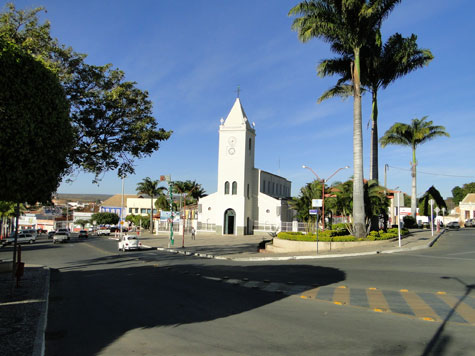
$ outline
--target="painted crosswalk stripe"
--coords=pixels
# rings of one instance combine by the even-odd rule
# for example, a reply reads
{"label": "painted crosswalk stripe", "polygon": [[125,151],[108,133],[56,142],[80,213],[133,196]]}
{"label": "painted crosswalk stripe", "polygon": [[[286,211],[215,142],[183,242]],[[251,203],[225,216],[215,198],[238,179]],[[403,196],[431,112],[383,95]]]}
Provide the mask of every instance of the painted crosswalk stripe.
{"label": "painted crosswalk stripe", "polygon": [[392,312],[397,313],[403,314],[414,315],[413,311],[412,310],[409,306],[404,298],[402,297],[401,292],[397,291],[383,290],[383,294]]}
{"label": "painted crosswalk stripe", "polygon": [[318,294],[319,294],[320,287],[316,287],[318,288],[311,289],[307,291],[304,292],[301,296],[301,298],[306,299],[316,299]]}
{"label": "painted crosswalk stripe", "polygon": [[336,304],[350,304],[350,294],[349,289],[343,286],[342,286],[335,288],[333,296],[333,302]]}
{"label": "painted crosswalk stripe", "polygon": [[333,287],[320,287],[317,298],[321,300],[325,300],[328,301],[333,302],[333,297],[335,288]]}
{"label": "painted crosswalk stripe", "polygon": [[[475,310],[462,301],[457,305],[456,312],[464,319],[469,323],[471,324],[475,324]],[[461,299],[456,297],[447,295],[440,295],[439,298],[440,298],[452,308],[454,308],[459,301]]]}
{"label": "painted crosswalk stripe", "polygon": [[425,302],[421,297],[416,294],[412,292],[405,292],[401,294],[405,300],[410,307],[416,316],[424,320],[433,321],[439,321],[441,320],[437,313],[435,313],[433,309],[428,305]]}
{"label": "painted crosswalk stripe", "polygon": [[369,304],[371,309],[378,312],[383,312],[390,311],[390,309],[384,296],[381,290],[377,290],[376,288],[369,288],[367,291],[367,295]]}
{"label": "painted crosswalk stripe", "polygon": [[351,288],[350,293],[350,304],[356,306],[362,307],[369,308],[369,306],[366,291],[365,289]]}
{"label": "painted crosswalk stripe", "polygon": [[439,315],[440,319],[444,320],[450,315],[449,321],[463,323],[466,321],[459,316],[457,312],[454,312],[452,308],[440,299],[439,296],[431,293],[418,293],[419,296],[424,300],[426,304],[430,305],[433,310]]}

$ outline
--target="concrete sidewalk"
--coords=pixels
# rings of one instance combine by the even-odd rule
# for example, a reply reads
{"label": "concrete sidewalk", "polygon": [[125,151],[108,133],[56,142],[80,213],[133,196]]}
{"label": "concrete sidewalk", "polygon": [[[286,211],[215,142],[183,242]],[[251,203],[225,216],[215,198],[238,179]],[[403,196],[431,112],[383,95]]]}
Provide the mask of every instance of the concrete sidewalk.
{"label": "concrete sidewalk", "polygon": [[374,245],[367,245],[341,249],[335,249],[318,253],[307,252],[295,253],[297,252],[283,253],[259,252],[259,242],[272,239],[269,235],[223,236],[211,234],[198,234],[193,241],[190,235],[186,234],[184,240],[182,235],[174,234],[174,244],[169,246],[169,235],[158,235],[144,234],[140,238],[144,245],[163,251],[199,257],[240,261],[270,261],[304,259],[349,257],[382,253],[393,253],[428,248],[446,231],[435,232],[432,237],[431,230],[420,230],[412,230],[409,236],[401,239],[401,248],[397,239],[385,241],[375,241]]}

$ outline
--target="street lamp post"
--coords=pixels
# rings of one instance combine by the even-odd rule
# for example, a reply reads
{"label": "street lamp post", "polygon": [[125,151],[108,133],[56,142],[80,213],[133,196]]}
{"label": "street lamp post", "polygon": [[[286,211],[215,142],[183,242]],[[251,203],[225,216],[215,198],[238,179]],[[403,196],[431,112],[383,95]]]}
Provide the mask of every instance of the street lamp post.
{"label": "street lamp post", "polygon": [[310,170],[316,177],[318,181],[322,183],[322,229],[324,232],[325,228],[325,212],[324,208],[325,196],[325,183],[329,181],[333,176],[341,170],[351,168],[348,166],[346,166],[338,169],[326,179],[321,179],[317,174],[311,167],[304,165],[303,164],[302,168]]}

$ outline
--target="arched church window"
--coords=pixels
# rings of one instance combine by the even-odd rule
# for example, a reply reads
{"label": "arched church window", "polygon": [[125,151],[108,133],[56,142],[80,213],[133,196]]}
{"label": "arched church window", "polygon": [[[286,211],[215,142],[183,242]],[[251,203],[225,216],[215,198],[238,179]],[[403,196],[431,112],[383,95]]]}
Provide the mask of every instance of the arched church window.
{"label": "arched church window", "polygon": [[229,183],[227,180],[225,183],[224,191],[225,189],[225,194],[229,194]]}
{"label": "arched church window", "polygon": [[237,194],[237,183],[235,180],[232,184],[232,194],[235,195]]}

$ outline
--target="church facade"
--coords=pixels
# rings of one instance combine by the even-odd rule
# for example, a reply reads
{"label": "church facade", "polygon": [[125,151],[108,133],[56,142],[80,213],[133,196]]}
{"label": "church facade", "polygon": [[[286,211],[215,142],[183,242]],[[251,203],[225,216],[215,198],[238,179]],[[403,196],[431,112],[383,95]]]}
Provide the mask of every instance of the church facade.
{"label": "church facade", "polygon": [[222,119],[219,128],[218,183],[217,192],[200,199],[198,203],[198,230],[205,226],[209,227],[218,234],[227,235],[238,235],[253,234],[259,225],[271,225],[279,228],[282,222],[292,221],[293,213],[287,203],[291,195],[291,182],[283,177],[258,169],[254,165],[256,132],[254,126],[250,124],[238,97],[226,119]]}

